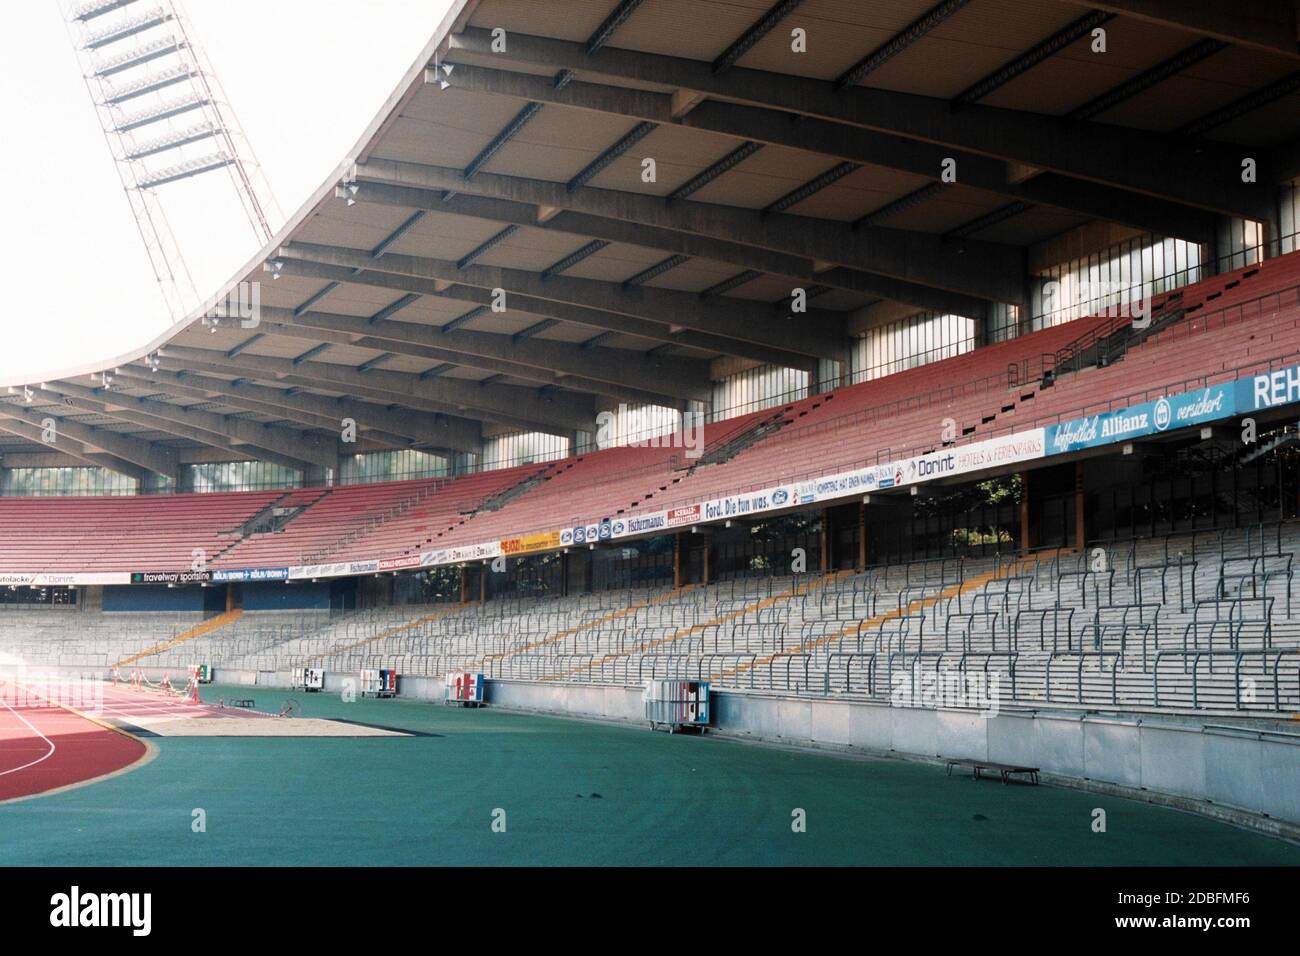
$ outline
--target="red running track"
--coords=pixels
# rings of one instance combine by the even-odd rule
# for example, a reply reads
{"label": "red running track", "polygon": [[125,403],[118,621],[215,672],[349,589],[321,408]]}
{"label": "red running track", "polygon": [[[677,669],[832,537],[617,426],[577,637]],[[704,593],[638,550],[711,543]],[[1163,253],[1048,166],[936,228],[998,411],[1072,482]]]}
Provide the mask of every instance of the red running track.
{"label": "red running track", "polygon": [[44,793],[120,771],[145,758],[149,749],[143,741],[100,724],[63,707],[34,705],[0,700],[0,801]]}
{"label": "red running track", "polygon": [[[82,783],[129,768],[147,757],[150,748],[141,739],[111,728],[69,708],[48,703],[39,692],[11,684],[0,688],[0,801],[31,796]],[[132,717],[201,718],[256,718],[270,715],[194,702],[156,692],[106,684],[81,686],[79,699],[88,700],[82,707],[100,718],[130,722]]]}

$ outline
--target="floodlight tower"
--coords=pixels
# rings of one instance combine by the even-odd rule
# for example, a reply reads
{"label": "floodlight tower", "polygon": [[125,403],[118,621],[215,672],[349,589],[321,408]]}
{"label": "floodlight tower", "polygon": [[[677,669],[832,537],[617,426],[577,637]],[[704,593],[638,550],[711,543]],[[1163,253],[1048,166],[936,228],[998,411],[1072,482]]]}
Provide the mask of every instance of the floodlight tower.
{"label": "floodlight tower", "polygon": [[260,247],[268,242],[283,218],[254,152],[176,0],[61,0],[71,41],[161,291],[174,321],[201,305],[195,284],[168,220],[164,195],[168,185],[199,176],[224,174],[228,179]]}

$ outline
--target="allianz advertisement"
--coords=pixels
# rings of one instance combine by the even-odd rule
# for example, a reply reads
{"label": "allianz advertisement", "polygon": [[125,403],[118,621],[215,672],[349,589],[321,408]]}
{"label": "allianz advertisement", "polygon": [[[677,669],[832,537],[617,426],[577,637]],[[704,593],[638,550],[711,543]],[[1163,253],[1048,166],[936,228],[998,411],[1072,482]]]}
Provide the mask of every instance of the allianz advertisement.
{"label": "allianz advertisement", "polygon": [[1251,380],[1242,380],[1210,386],[1201,390],[1162,397],[1156,400],[1105,413],[1069,421],[1046,427],[1048,454],[1060,454],[1115,443],[1215,421],[1230,417],[1237,413],[1238,387]]}

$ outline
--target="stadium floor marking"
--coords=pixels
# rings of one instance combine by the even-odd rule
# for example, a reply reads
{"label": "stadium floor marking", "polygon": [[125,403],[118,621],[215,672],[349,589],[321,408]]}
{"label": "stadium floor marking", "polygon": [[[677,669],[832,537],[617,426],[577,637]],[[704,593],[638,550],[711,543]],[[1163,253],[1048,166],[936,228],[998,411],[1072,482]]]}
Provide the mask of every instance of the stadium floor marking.
{"label": "stadium floor marking", "polygon": [[212,702],[195,703],[183,697],[164,696],[158,691],[106,685],[100,711],[112,726],[146,737],[301,738],[334,737],[361,738],[415,736],[407,730],[333,718],[279,718],[277,714],[241,708],[228,708]]}
{"label": "stadium floor marking", "polygon": [[357,721],[342,721],[331,718],[297,718],[268,721],[231,721],[219,718],[193,717],[134,717],[124,723],[136,734],[157,737],[254,738],[354,738],[407,737],[415,735],[402,729],[382,727]]}
{"label": "stadium floor marking", "polygon": [[[111,684],[96,684],[98,716],[53,700],[27,685],[12,685],[21,698],[38,702],[22,709],[45,727],[44,731],[6,701],[6,707],[16,719],[15,725],[7,728],[0,724],[0,754],[18,752],[30,747],[34,735],[47,743],[51,749],[42,757],[0,775],[12,778],[0,782],[0,803],[58,793],[115,776],[147,763],[158,751],[145,737],[165,736],[135,725],[135,721],[161,719],[169,723],[198,718],[255,720],[273,715],[250,711],[232,711],[208,704],[195,705],[181,698],[163,697],[159,692],[134,689]],[[49,760],[58,765],[59,774],[41,781],[42,770],[33,773],[32,768]],[[93,726],[102,736],[83,730],[86,724]],[[29,733],[18,734],[16,723],[21,723]],[[67,737],[62,749],[54,742],[60,737]]]}
{"label": "stadium floor marking", "polygon": [[304,718],[278,720],[264,712],[225,709],[210,703],[195,704],[183,698],[105,684],[96,688],[103,695],[95,701],[96,714],[88,713],[45,696],[28,686],[10,685],[18,692],[17,707],[5,699],[0,722],[0,804],[55,794],[117,776],[150,762],[159,752],[148,738],[175,736],[331,738],[392,738],[435,735],[347,720]]}
{"label": "stadium floor marking", "polygon": [[45,741],[49,748],[45,754],[33,761],[16,767],[0,771],[0,776],[4,776],[19,772],[44,761],[56,752],[56,745],[17,711],[13,706],[5,702],[6,707],[18,720],[24,724],[35,734]]}
{"label": "stadium floor marking", "polygon": [[[42,701],[42,706],[26,708],[35,718],[36,713],[55,718],[46,728],[55,738],[68,737],[62,749],[44,732],[23,716],[6,701],[5,706],[15,718],[49,745],[50,749],[42,758],[0,773],[0,778],[9,775],[9,779],[0,780],[0,805],[64,792],[121,775],[146,764],[158,754],[153,744],[122,729],[44,697],[24,687],[23,692]],[[0,725],[0,755],[22,749],[26,744],[23,737],[11,736]],[[32,768],[52,760],[52,766],[35,772]],[[93,725],[95,732],[76,729],[86,724]],[[108,748],[101,746],[106,740],[116,745]],[[49,774],[51,768],[58,770],[57,774]],[[18,777],[19,770],[28,772]]]}
{"label": "stadium floor marking", "polygon": [[180,719],[209,718],[234,719],[265,719],[274,716],[267,713],[240,708],[229,708],[211,703],[194,704],[182,698],[161,696],[159,691],[125,689],[105,684],[103,698],[100,704],[100,712],[112,718],[130,720],[135,717],[164,717]]}

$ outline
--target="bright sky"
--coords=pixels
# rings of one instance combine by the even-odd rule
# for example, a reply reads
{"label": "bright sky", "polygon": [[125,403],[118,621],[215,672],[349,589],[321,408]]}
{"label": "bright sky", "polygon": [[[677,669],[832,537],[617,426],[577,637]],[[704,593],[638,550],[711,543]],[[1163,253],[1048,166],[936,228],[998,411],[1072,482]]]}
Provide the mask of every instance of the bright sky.
{"label": "bright sky", "polygon": [[[5,130],[9,168],[0,209],[0,252],[9,272],[0,359],[0,381],[107,359],[147,344],[171,323],[62,21],[59,0],[6,2],[6,39],[0,50],[0,129]],[[258,158],[284,216],[291,216],[344,158],[433,34],[450,0],[180,0]],[[224,172],[172,185],[171,222],[201,296],[211,296],[258,248]]]}

